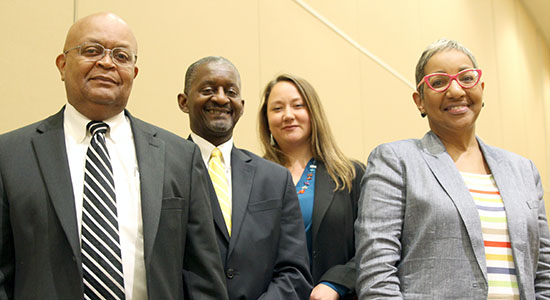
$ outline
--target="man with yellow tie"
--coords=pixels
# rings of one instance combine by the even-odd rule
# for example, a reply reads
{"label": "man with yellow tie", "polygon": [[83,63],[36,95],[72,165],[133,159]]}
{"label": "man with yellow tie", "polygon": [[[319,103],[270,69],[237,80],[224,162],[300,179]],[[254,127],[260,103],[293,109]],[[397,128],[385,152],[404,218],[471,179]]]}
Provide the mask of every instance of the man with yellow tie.
{"label": "man with yellow tie", "polygon": [[230,61],[222,57],[210,57],[202,58],[191,65],[186,71],[184,92],[178,95],[178,102],[182,111],[189,114],[190,126],[192,131],[190,138],[199,146],[205,164],[208,168],[212,184],[211,191],[212,208],[217,237],[226,278],[229,299],[270,299],[277,300],[308,299],[311,288],[312,280],[310,273],[303,224],[298,201],[291,175],[285,168],[263,159],[248,151],[234,147],[232,135],[233,129],[243,112],[244,101],[241,97],[241,83],[238,71]]}

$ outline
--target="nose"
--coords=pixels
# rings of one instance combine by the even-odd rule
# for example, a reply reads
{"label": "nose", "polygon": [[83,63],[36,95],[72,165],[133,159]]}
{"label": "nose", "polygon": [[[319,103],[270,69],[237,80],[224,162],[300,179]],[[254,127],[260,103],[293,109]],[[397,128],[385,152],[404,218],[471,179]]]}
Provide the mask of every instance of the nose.
{"label": "nose", "polygon": [[449,97],[454,98],[459,98],[466,94],[465,93],[464,89],[459,85],[456,79],[452,79],[449,87],[446,92]]}
{"label": "nose", "polygon": [[114,67],[114,63],[111,55],[112,55],[111,49],[105,49],[103,55],[97,62],[100,66],[106,68],[110,68]]}
{"label": "nose", "polygon": [[291,109],[285,108],[283,111],[283,120],[286,121],[290,121],[294,119],[294,114],[293,114]]}
{"label": "nose", "polygon": [[219,87],[216,92],[211,99],[216,103],[220,105],[224,105],[227,103],[229,103],[229,99],[226,94],[223,88],[224,87]]}

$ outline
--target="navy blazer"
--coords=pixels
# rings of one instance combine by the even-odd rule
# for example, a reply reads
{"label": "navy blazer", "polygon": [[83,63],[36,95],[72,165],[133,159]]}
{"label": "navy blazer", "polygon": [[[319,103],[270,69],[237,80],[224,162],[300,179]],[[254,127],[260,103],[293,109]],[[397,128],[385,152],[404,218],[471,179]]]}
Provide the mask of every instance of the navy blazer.
{"label": "navy blazer", "polygon": [[364,165],[354,162],[356,176],[352,182],[351,192],[346,189],[334,191],[336,184],[329,175],[323,162],[318,162],[315,177],[315,184],[314,203],[312,221],[312,274],[315,285],[322,281],[335,283],[347,288],[351,291],[345,298],[352,298],[355,294],[356,271],[355,254],[354,222],[357,216],[358,201],[361,189],[360,183],[364,173]]}
{"label": "navy blazer", "polygon": [[[370,155],[364,179],[356,225],[357,247],[357,261],[359,270],[357,287],[360,299],[452,299],[487,300],[488,286],[485,253],[480,217],[471,195],[453,161],[440,140],[433,132],[429,132],[420,140],[415,139],[394,142],[378,146]],[[531,161],[513,153],[486,145],[478,138],[480,148],[497,185],[504,204],[521,300],[550,299],[550,235],[545,212],[543,194],[539,173]]]}
{"label": "navy blazer", "polygon": [[[83,288],[80,244],[72,185],[65,144],[62,111],[44,120],[5,134],[0,135],[0,299],[83,299]],[[216,244],[207,188],[208,177],[197,146],[173,134],[135,118],[126,112],[131,124],[139,169],[146,281],[149,299],[187,299],[189,295],[196,299],[227,299],[219,254]],[[182,273],[185,270],[198,274],[197,278],[188,282],[183,282]]]}

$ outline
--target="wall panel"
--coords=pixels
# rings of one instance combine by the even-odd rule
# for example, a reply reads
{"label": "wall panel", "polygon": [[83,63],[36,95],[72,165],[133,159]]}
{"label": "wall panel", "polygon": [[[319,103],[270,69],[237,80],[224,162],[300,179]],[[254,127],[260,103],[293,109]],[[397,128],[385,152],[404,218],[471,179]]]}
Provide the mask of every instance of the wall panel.
{"label": "wall panel", "polygon": [[62,52],[66,32],[72,21],[73,12],[72,1],[65,0],[47,1],[21,1],[8,0],[0,2],[0,36],[2,36],[2,46],[0,50],[0,93],[2,96],[0,114],[0,132],[9,131],[41,119],[45,116],[58,111],[65,102],[65,91],[58,71],[55,65],[55,57]]}
{"label": "wall panel", "polygon": [[[347,155],[365,161],[372,148],[381,143],[404,138],[419,138],[428,130],[427,119],[421,119],[411,97],[412,89],[350,44],[293,0],[193,1],[141,1],[119,0],[78,1],[58,0],[46,2],[35,0],[22,1],[7,0],[0,2],[0,33],[4,39],[0,52],[0,92],[3,97],[0,113],[0,132],[5,132],[35,121],[55,112],[65,103],[64,88],[54,63],[63,46],[65,35],[73,19],[73,11],[79,17],[101,11],[113,11],[126,20],[133,29],[139,42],[138,63],[140,72],[135,82],[129,106],[133,114],[184,136],[189,134],[188,118],[177,106],[176,97],[182,90],[185,70],[194,60],[207,55],[222,55],[233,61],[241,73],[245,112],[235,131],[236,145],[259,153],[256,118],[262,90],[266,83],[278,73],[289,72],[303,77],[312,83],[320,95],[333,131],[339,144]],[[507,149],[532,159],[540,170],[545,190],[550,189],[550,49],[519,0],[474,0],[452,1],[422,0],[399,1],[350,0],[342,1],[320,0],[304,0],[308,5],[358,43],[414,84],[414,67],[421,53],[428,44],[443,36],[459,40],[475,53],[483,73],[485,104],[477,124],[477,133],[487,143]]]}

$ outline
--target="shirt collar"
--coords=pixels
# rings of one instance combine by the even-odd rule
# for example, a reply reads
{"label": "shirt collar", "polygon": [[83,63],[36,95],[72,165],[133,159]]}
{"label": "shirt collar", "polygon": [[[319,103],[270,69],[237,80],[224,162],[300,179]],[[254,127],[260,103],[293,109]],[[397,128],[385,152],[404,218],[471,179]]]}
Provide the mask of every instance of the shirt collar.
{"label": "shirt collar", "polygon": [[[87,131],[86,126],[91,120],[79,112],[69,103],[67,103],[64,112],[64,124],[65,134],[72,136],[78,143],[83,143],[87,137],[90,137],[90,133]],[[124,139],[124,137],[131,133],[131,128],[130,123],[123,111],[122,112],[108,119],[102,121],[109,125],[109,130],[105,136],[115,143]]]}
{"label": "shirt collar", "polygon": [[[191,137],[198,146],[201,151],[201,153],[203,160],[207,166],[209,161],[212,150],[217,146],[215,146],[205,139],[194,133],[191,133]],[[233,140],[232,136],[229,140],[222,144],[217,147],[222,153],[224,163],[226,167],[230,167],[231,161],[231,153],[233,146]]]}

